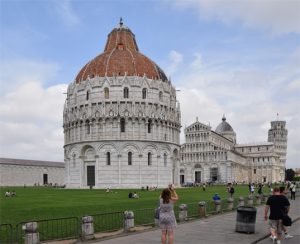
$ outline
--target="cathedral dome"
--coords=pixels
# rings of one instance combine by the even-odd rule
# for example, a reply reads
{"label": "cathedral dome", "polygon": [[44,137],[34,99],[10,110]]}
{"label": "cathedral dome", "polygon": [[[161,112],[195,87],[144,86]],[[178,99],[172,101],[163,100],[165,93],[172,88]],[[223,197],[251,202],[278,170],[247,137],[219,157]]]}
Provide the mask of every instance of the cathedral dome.
{"label": "cathedral dome", "polygon": [[121,19],[118,27],[114,28],[109,35],[105,47],[104,52],[87,63],[79,72],[75,80],[77,84],[84,80],[97,76],[101,77],[124,76],[124,75],[131,76],[145,76],[148,78],[158,80],[167,81],[167,77],[161,68],[146,56],[140,53],[134,35],[129,28],[124,25]]}
{"label": "cathedral dome", "polygon": [[220,134],[222,134],[226,132],[234,132],[233,128],[231,126],[227,121],[226,123],[226,119],[225,116],[223,116],[222,121],[217,127],[215,131]]}

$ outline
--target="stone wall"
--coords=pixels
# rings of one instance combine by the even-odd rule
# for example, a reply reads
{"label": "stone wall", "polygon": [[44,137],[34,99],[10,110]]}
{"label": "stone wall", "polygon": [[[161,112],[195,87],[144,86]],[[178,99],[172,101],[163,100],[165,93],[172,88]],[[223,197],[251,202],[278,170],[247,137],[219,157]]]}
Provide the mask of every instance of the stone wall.
{"label": "stone wall", "polygon": [[19,165],[4,164],[0,164],[0,185],[3,186],[33,186],[34,184],[38,184],[43,185],[43,175],[46,174],[48,175],[48,183],[63,185],[65,182],[64,168],[62,167],[35,166]]}

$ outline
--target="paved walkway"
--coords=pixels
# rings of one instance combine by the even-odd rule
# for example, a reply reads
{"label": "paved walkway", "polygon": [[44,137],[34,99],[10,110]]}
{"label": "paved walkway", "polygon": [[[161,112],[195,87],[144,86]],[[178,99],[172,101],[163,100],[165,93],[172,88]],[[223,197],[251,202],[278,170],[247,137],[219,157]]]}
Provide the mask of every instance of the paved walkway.
{"label": "paved walkway", "polygon": [[[265,244],[266,243],[272,244],[271,240],[267,236],[269,232],[267,224],[263,219],[263,215],[264,205],[257,207],[257,212],[255,230],[255,234],[247,234],[235,232],[236,216],[236,210],[229,213],[217,215],[201,220],[196,220],[181,224],[179,224],[175,231],[175,243],[178,244],[224,244],[259,243]],[[107,244],[151,244],[160,243],[160,234],[161,232],[158,228],[153,230],[147,231],[140,233],[136,233],[104,240],[99,240],[90,243]],[[299,243],[300,226],[300,219],[290,228],[290,233],[296,236],[293,238],[282,241],[282,244],[288,244]],[[290,215],[293,220],[300,218],[300,196],[295,201],[291,201],[291,208]]]}

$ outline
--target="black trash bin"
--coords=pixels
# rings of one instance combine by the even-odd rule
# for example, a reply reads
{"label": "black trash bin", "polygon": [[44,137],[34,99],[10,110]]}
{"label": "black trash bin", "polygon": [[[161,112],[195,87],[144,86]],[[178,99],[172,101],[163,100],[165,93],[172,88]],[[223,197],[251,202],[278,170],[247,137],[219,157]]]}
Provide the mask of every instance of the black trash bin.
{"label": "black trash bin", "polygon": [[242,206],[237,208],[236,230],[236,232],[250,233],[254,233],[255,231],[255,226],[257,209],[254,207],[253,207]]}

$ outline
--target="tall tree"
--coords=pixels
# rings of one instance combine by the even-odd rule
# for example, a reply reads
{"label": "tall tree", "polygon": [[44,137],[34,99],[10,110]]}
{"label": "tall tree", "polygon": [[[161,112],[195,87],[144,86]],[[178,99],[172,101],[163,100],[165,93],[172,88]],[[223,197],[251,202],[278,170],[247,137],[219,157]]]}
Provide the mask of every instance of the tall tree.
{"label": "tall tree", "polygon": [[295,171],[291,168],[290,169],[286,169],[285,174],[285,179],[286,181],[290,181],[294,180],[295,175]]}

